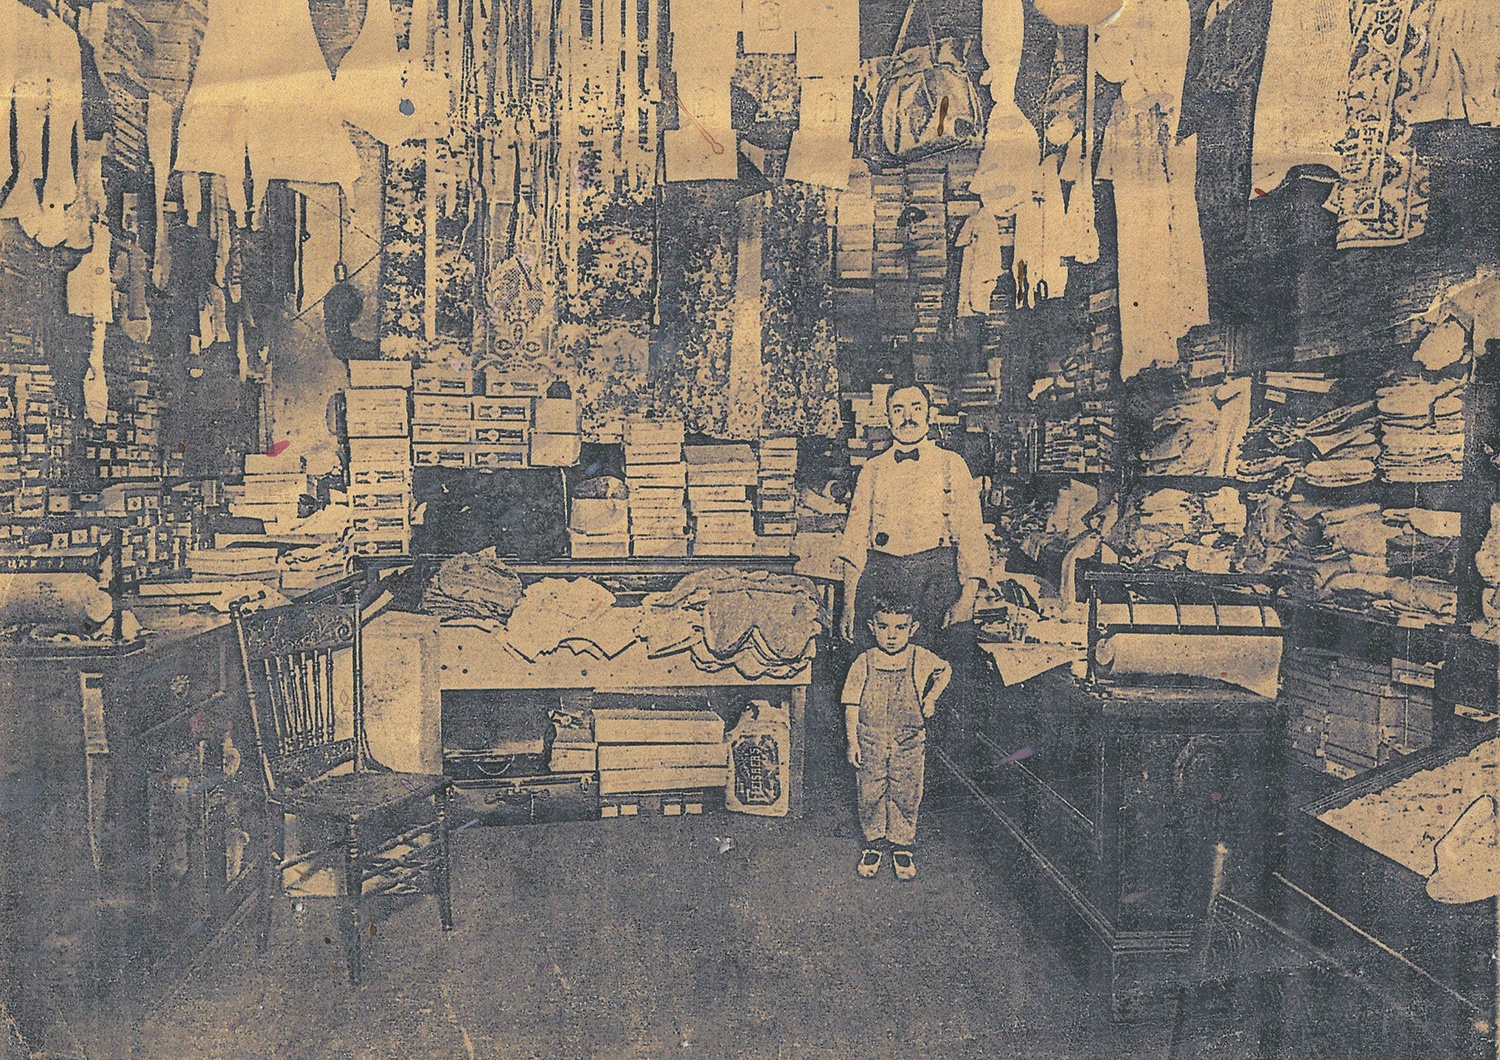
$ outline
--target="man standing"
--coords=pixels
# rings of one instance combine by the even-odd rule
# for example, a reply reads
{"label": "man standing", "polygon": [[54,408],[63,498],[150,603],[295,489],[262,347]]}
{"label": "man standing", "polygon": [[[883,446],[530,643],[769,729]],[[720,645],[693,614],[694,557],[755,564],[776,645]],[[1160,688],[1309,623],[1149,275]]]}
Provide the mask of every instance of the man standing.
{"label": "man standing", "polygon": [[971,620],[980,583],[988,575],[990,558],[977,485],[962,457],[929,441],[930,394],[924,385],[915,383],[895,386],[887,394],[887,415],[896,444],[868,462],[859,473],[842,544],[845,573],[841,635],[862,651],[873,645],[870,623],[875,599],[883,597],[910,600],[920,629],[916,640],[929,642],[943,628]]}

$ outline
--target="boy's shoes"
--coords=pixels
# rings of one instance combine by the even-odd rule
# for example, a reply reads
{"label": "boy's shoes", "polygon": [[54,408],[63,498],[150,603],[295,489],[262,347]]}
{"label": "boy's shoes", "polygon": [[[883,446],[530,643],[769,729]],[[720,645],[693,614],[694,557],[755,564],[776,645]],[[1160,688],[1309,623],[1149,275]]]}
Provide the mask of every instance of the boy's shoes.
{"label": "boy's shoes", "polygon": [[914,879],[917,870],[915,865],[913,852],[909,849],[900,849],[893,851],[892,862],[895,875],[899,880],[908,881]]}
{"label": "boy's shoes", "polygon": [[878,873],[882,858],[882,851],[877,848],[870,847],[864,849],[857,866],[857,874],[862,878],[873,878]]}

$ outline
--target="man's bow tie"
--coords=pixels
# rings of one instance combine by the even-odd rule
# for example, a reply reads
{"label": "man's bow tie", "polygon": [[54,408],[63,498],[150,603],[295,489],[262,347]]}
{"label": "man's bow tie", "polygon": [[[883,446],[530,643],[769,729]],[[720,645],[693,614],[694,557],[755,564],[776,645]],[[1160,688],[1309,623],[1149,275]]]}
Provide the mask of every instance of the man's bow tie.
{"label": "man's bow tie", "polygon": [[919,449],[913,449],[908,451],[904,451],[897,449],[894,454],[895,462],[899,463],[907,460],[916,461],[920,459],[921,453]]}

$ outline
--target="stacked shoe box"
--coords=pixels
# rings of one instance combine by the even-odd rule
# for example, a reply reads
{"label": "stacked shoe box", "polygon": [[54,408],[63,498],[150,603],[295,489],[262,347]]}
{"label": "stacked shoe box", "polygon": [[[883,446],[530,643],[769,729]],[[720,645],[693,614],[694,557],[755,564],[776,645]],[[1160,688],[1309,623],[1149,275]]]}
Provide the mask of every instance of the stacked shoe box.
{"label": "stacked shoe box", "polygon": [[1399,665],[1367,661],[1301,647],[1288,649],[1284,689],[1289,702],[1292,746],[1298,761],[1346,779],[1385,763],[1391,753],[1408,753],[1431,744],[1434,701],[1432,688],[1420,683],[1425,677]]}
{"label": "stacked shoe box", "polygon": [[686,446],[684,452],[689,509],[693,526],[693,553],[702,556],[749,556],[754,552],[756,529],[750,491],[757,483],[757,458],[751,447],[743,443]]}
{"label": "stacked shoe box", "polygon": [[601,816],[631,816],[643,805],[657,805],[666,814],[700,812],[711,794],[721,796],[729,774],[723,719],[711,710],[610,709],[593,710],[594,737],[597,747]]}
{"label": "stacked shoe box", "polygon": [[313,479],[301,468],[301,460],[288,455],[246,454],[244,484],[240,499],[230,505],[231,513],[238,517],[260,519],[268,532],[285,531],[299,520],[299,503],[302,497],[314,493]]}
{"label": "stacked shoe box", "polygon": [[857,467],[861,466],[874,456],[889,448],[894,442],[886,412],[886,400],[890,387],[889,383],[875,383],[868,394],[847,395],[853,426],[852,435],[847,444],[850,465]]}
{"label": "stacked shoe box", "polygon": [[796,528],[798,444],[796,438],[762,438],[758,448],[757,486],[755,503],[756,539],[755,555],[790,556]]}
{"label": "stacked shoe box", "polygon": [[349,361],[350,385],[346,395],[350,456],[349,495],[353,549],[361,555],[403,555],[410,551],[410,514],[412,491],[412,450],[408,410],[413,382],[411,363],[398,360]]}
{"label": "stacked shoe box", "polygon": [[913,252],[913,278],[917,283],[915,340],[919,343],[936,341],[939,336],[948,284],[949,252],[947,228],[948,214],[946,202],[946,167],[930,170],[908,170],[906,175],[909,233],[909,244]]}
{"label": "stacked shoe box", "polygon": [[11,499],[10,514],[20,517],[38,517],[46,514],[52,473],[51,444],[54,433],[53,413],[55,392],[53,372],[48,365],[14,363],[0,366],[5,372],[11,393],[13,437],[8,454],[15,460],[0,469],[9,475],[6,481],[12,485],[7,492]]}
{"label": "stacked shoe box", "polygon": [[625,473],[628,491],[628,512],[633,555],[639,557],[686,557],[688,549],[686,495],[687,469],[683,454],[685,431],[682,421],[631,420],[625,424],[624,437]]}
{"label": "stacked shoe box", "polygon": [[537,382],[495,373],[485,373],[483,393],[476,393],[473,372],[436,365],[424,365],[414,373],[411,434],[415,467],[435,467],[504,469],[529,466],[529,449]]}

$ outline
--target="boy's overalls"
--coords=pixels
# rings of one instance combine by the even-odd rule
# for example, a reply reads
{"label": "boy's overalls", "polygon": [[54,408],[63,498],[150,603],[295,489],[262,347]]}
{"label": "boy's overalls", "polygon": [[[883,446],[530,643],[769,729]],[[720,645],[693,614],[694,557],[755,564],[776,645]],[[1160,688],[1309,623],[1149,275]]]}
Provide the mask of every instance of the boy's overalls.
{"label": "boy's overalls", "polygon": [[908,648],[909,665],[895,670],[881,670],[870,664],[859,705],[858,740],[862,764],[857,772],[857,798],[860,823],[867,842],[886,839],[897,849],[913,846],[919,804],[922,798],[925,763],[925,726],[915,674],[916,652]]}

